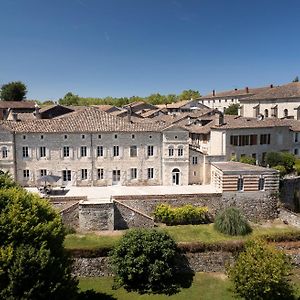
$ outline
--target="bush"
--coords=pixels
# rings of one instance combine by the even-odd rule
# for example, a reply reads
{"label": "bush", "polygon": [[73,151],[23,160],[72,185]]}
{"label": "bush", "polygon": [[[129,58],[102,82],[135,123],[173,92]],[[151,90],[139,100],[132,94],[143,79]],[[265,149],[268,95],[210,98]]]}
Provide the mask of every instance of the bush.
{"label": "bush", "polygon": [[283,163],[281,152],[268,152],[266,155],[266,165],[267,163],[270,167],[274,167],[278,165],[282,165]]}
{"label": "bush", "polygon": [[230,208],[227,208],[216,216],[214,226],[216,230],[222,233],[235,236],[238,235],[244,235],[248,234],[252,232],[252,230],[248,222],[238,209],[233,207],[228,207]]}
{"label": "bush", "polygon": [[256,165],[256,159],[253,158],[249,156],[244,156],[242,157],[241,157],[239,161],[242,163],[254,165]]}
{"label": "bush", "polygon": [[196,224],[207,223],[209,222],[208,213],[208,207],[195,207],[191,205],[187,205],[180,207],[172,207],[169,205],[163,204],[159,204],[161,205],[156,206],[154,213],[155,221],[164,223],[168,225],[175,225]]}
{"label": "bush", "polygon": [[292,299],[293,290],[288,279],[291,269],[291,265],[286,255],[280,251],[260,240],[256,240],[247,242],[245,250],[238,257],[235,264],[227,270],[229,277],[233,282],[235,293],[247,300],[266,299],[270,299],[274,300],[278,299]]}
{"label": "bush", "polygon": [[50,206],[46,201],[20,188],[12,188],[8,189],[0,189],[0,299],[64,299],[68,294],[68,299],[72,299],[75,297],[77,282],[71,274],[71,261],[63,246],[65,234],[62,222],[59,216]]}
{"label": "bush", "polygon": [[287,173],[287,172],[284,166],[280,165],[276,165],[278,166],[274,166],[273,169],[278,170],[280,175],[280,177],[282,177],[286,175]]}
{"label": "bush", "polygon": [[0,170],[0,188],[6,189],[19,186],[14,182],[11,176],[8,172],[3,172],[5,171]]}
{"label": "bush", "polygon": [[287,152],[283,152],[281,153],[283,165],[287,171],[287,173],[291,173],[293,171],[293,167],[296,161],[295,155],[291,153]]}
{"label": "bush", "polygon": [[115,279],[116,283],[122,286],[129,291],[136,291],[140,293],[169,293],[174,287],[175,263],[175,259],[177,251],[176,244],[168,234],[154,230],[138,229],[128,231],[122,238],[120,242],[112,252],[110,258],[113,269],[116,275]]}
{"label": "bush", "polygon": [[271,167],[284,167],[286,173],[290,173],[293,171],[295,163],[296,163],[296,159],[294,155],[288,152],[268,152],[266,156],[266,163]]}
{"label": "bush", "polygon": [[297,163],[294,167],[295,174],[296,173],[299,177],[300,173],[300,165],[298,164]]}

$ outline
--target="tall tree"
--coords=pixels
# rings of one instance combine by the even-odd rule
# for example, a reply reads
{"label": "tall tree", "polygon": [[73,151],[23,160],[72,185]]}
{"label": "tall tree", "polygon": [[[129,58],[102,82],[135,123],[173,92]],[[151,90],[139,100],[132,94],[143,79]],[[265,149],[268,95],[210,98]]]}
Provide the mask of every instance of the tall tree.
{"label": "tall tree", "polygon": [[64,105],[75,105],[73,106],[79,105],[80,98],[79,96],[72,93],[73,92],[69,92],[63,97],[65,98],[59,99],[59,104]]}
{"label": "tall tree", "polygon": [[200,92],[196,90],[192,90],[190,89],[188,90],[183,90],[181,94],[178,96],[178,100],[188,100],[195,99],[201,97]]}
{"label": "tall tree", "polygon": [[299,82],[299,77],[297,75],[293,81],[294,82]]}
{"label": "tall tree", "polygon": [[5,101],[21,101],[25,99],[25,96],[27,92],[27,88],[26,86],[23,82],[19,81],[14,81],[16,82],[12,82],[2,85],[0,94],[0,98]]}

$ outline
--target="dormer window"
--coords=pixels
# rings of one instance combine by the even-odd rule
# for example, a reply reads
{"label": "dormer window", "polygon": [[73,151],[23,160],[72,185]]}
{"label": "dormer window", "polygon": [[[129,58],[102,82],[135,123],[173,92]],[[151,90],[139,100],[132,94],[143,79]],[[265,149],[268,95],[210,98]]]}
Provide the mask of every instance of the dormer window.
{"label": "dormer window", "polygon": [[80,137],[83,139],[85,139],[85,135],[84,134]]}
{"label": "dormer window", "polygon": [[69,138],[68,137],[67,135],[64,135],[64,138],[65,140]]}

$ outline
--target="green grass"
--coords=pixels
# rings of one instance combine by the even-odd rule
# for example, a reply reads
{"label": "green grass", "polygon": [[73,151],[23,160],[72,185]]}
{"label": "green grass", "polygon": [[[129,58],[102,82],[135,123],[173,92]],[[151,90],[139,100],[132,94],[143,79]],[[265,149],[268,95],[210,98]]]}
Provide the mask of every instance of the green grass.
{"label": "green grass", "polygon": [[[213,224],[195,225],[189,225],[169,226],[157,228],[159,230],[166,231],[174,238],[176,242],[197,242],[212,243],[233,240],[243,240],[268,234],[289,233],[299,231],[295,228],[287,225],[275,224],[264,226],[254,225],[252,234],[245,236],[237,236],[233,237],[217,232],[214,228]],[[119,240],[121,235],[119,236],[104,236],[93,234],[69,234],[65,240],[65,247],[69,249],[93,249],[105,247],[113,247]],[[123,231],[120,234],[127,232]]]}
{"label": "green grass", "polygon": [[[196,273],[193,279],[193,283],[190,287],[181,289],[179,293],[170,296],[160,295],[140,295],[134,292],[128,292],[122,288],[116,290],[112,290],[113,277],[80,278],[79,283],[79,288],[84,291],[85,290],[92,289],[96,291],[110,295],[116,299],[126,300],[147,299],[155,299],[153,300],[167,299],[174,300],[172,299],[205,300],[219,300],[240,299],[234,297],[231,284],[227,277],[223,274],[217,273]],[[300,297],[300,281],[299,270],[297,270],[297,274],[292,277],[293,282],[295,282],[298,289],[296,295]]]}
{"label": "green grass", "polygon": [[83,290],[92,289],[98,292],[104,293],[112,296],[118,299],[124,300],[147,299],[153,299],[157,300],[164,299],[171,299],[169,300],[178,299],[187,299],[191,300],[208,299],[220,299],[225,300],[234,299],[232,293],[229,289],[230,289],[231,285],[228,279],[224,279],[224,274],[221,279],[217,275],[201,273],[196,273],[194,277],[192,285],[188,288],[184,288],[178,293],[170,296],[162,295],[141,295],[137,293],[133,292],[128,292],[122,288],[116,290],[112,290],[113,277],[87,278],[80,278],[79,285],[80,289]]}

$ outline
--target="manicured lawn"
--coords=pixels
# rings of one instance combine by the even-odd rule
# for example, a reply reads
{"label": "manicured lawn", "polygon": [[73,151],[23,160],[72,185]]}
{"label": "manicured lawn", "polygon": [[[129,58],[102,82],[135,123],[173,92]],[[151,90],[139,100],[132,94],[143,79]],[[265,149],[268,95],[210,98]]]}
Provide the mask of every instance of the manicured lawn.
{"label": "manicured lawn", "polygon": [[[96,291],[110,295],[116,299],[126,300],[145,299],[152,299],[156,300],[163,299],[171,299],[206,300],[216,300],[239,299],[234,297],[231,284],[227,277],[223,274],[217,273],[196,273],[193,279],[192,285],[188,288],[184,288],[178,293],[170,296],[162,295],[139,295],[138,293],[128,292],[122,288],[117,290],[112,290],[113,277],[87,278],[80,278],[79,284],[80,290],[85,290],[92,289]],[[298,286],[297,296],[300,296],[299,290],[300,284],[299,271],[297,271],[299,275],[293,276],[293,280]]]}
{"label": "manicured lawn", "polygon": [[[178,242],[198,242],[211,243],[232,240],[236,240],[247,239],[268,234],[287,233],[299,231],[295,228],[287,225],[279,224],[275,223],[264,225],[265,226],[255,225],[251,234],[245,237],[240,236],[234,237],[222,234],[214,230],[213,224],[197,225],[191,225],[171,226],[159,227],[158,230],[162,230],[167,232]],[[123,231],[116,235],[109,236],[107,235],[85,234],[86,235],[78,234],[71,234],[66,237],[65,242],[65,247],[69,249],[92,249],[104,247],[113,247],[118,241],[121,235],[127,231]]]}

